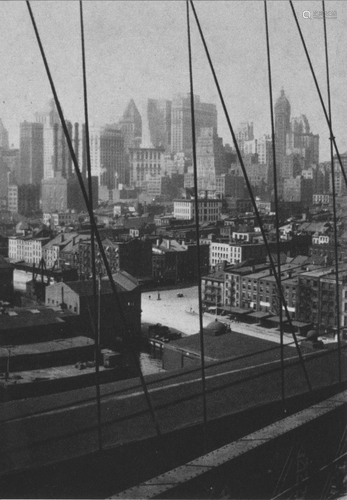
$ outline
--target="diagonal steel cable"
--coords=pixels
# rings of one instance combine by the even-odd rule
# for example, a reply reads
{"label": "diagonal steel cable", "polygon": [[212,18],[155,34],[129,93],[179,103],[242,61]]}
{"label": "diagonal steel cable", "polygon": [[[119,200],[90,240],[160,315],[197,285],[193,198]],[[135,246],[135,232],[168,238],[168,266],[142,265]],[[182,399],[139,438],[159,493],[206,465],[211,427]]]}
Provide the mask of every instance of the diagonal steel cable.
{"label": "diagonal steel cable", "polygon": [[200,239],[199,222],[199,209],[198,190],[197,167],[196,144],[195,116],[194,101],[193,71],[192,62],[191,34],[190,29],[189,4],[189,0],[186,0],[187,20],[188,51],[189,61],[190,90],[191,110],[192,134],[193,157],[194,185],[195,222],[197,246],[198,288],[199,315],[200,335],[201,365],[202,387],[203,411],[203,442],[205,454],[207,451],[207,411],[206,392],[205,369],[204,338],[202,311],[202,296],[201,273]]}
{"label": "diagonal steel cable", "polygon": [[316,88],[328,126],[330,135],[330,139],[332,140],[340,166],[342,174],[344,178],[347,187],[347,177],[341,158],[336,142],[335,136],[334,136],[331,124],[324,102],[317,79],[311,60],[301,28],[297,17],[294,9],[292,0],[289,0],[295,22],[298,29],[299,35],[302,42],[303,46],[310,68],[314,81]]}
{"label": "diagonal steel cable", "polygon": [[[333,201],[333,211],[334,233],[335,242],[334,246],[335,262],[336,281],[335,285],[336,301],[337,331],[338,353],[339,383],[341,381],[341,351],[340,328],[340,323],[339,280],[339,274],[338,253],[337,244],[338,240],[337,223],[336,191],[335,178],[335,168],[333,154],[333,144],[332,137],[330,137],[330,148],[331,170]],[[325,2],[322,0],[324,36],[326,68],[327,84],[328,110],[330,124],[332,127],[331,95],[330,90],[329,60],[328,53],[327,32],[326,28],[325,9]]]}
{"label": "diagonal steel cable", "polygon": [[93,211],[91,208],[86,190],[76,156],[72,144],[70,136],[52,77],[36,23],[30,4],[29,0],[26,0],[26,2],[42,58],[52,91],[59,116],[71,157],[79,183],[89,216],[91,225],[93,228],[100,252],[112,290],[114,299],[118,309],[122,323],[127,331],[127,338],[122,339],[125,345],[130,349],[133,356],[134,362],[138,370],[142,386],[155,428],[158,437],[161,438],[161,432],[146,384],[141,368],[139,360],[135,352],[133,344],[134,340],[134,336],[127,324],[125,315],[105,252],[97,226]]}
{"label": "diagonal steel cable", "polygon": [[286,314],[289,323],[291,327],[293,337],[309,390],[312,391],[312,389],[305,364],[292,323],[283,292],[280,287],[278,275],[266,236],[259,212],[248,176],[232,125],[230,119],[229,115],[220,86],[205,39],[194,5],[193,0],[190,0],[190,2],[199,31],[200,35],[210,67],[221,102],[223,109],[234,144],[241,167],[254,210],[261,232],[268,255],[271,266]]}
{"label": "diagonal steel cable", "polygon": [[[275,139],[274,108],[273,104],[272,81],[271,67],[270,46],[269,28],[268,24],[267,3],[265,0],[264,5],[265,24],[266,32],[266,41],[268,65],[269,96],[271,124],[272,144],[273,166],[274,196],[275,205],[276,229],[276,239],[278,274],[279,286],[282,291],[281,269],[280,254],[280,242],[279,221],[278,198],[277,169],[276,154]],[[283,345],[284,339],[281,295],[279,294],[279,310],[281,350],[281,377],[282,399],[283,407],[285,411],[285,388],[284,365],[284,347]]]}
{"label": "diagonal steel cable", "polygon": [[[100,389],[99,359],[100,353],[98,320],[100,313],[98,306],[97,289],[96,263],[95,256],[95,239],[93,226],[91,228],[91,252],[93,288],[94,310],[95,334],[95,365],[96,387],[97,407],[98,429],[98,437],[99,449],[102,449],[101,416]],[[83,83],[84,93],[84,106],[85,124],[86,146],[87,160],[89,201],[91,211],[93,211],[93,195],[91,169],[90,146],[89,124],[87,86],[85,50],[84,32],[83,9],[82,0],[80,0],[80,16],[81,38],[82,60]]]}

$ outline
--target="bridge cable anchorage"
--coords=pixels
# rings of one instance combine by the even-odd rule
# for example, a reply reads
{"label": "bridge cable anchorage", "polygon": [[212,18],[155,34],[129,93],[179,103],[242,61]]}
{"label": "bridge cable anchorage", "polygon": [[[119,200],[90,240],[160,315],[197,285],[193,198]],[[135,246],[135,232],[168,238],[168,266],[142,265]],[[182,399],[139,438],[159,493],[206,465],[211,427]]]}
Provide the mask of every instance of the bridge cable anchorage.
{"label": "bridge cable anchorage", "polygon": [[123,341],[126,341],[126,347],[130,350],[134,360],[135,366],[137,367],[142,386],[155,428],[157,436],[160,440],[160,446],[163,446],[159,424],[157,420],[154,408],[152,403],[150,397],[137,355],[133,343],[133,334],[127,324],[126,318],[120,300],[108,261],[102,243],[99,231],[97,227],[96,222],[83,181],[81,173],[63,113],[53,80],[39,33],[29,0],[26,1],[27,6],[42,58],[53,95],[61,123],[78,180],[80,187],[94,232],[103,262],[112,290],[115,303],[119,311],[121,322],[124,326],[127,332],[127,338],[123,337]]}
{"label": "bridge cable anchorage", "polygon": [[[267,56],[268,66],[269,95],[272,141],[273,171],[274,193],[275,209],[276,231],[276,241],[277,257],[278,273],[279,289],[282,290],[281,270],[280,251],[279,213],[278,206],[278,195],[277,172],[276,156],[275,135],[274,115],[273,111],[274,107],[273,104],[272,81],[271,66],[270,47],[269,28],[268,23],[267,4],[266,0],[264,0],[264,13],[265,17],[266,39]],[[282,305],[281,294],[279,294],[279,301],[278,308],[280,324],[280,332],[281,348],[280,352],[281,356],[281,387],[283,411],[285,412],[285,388],[284,365],[284,335],[283,328]]]}
{"label": "bridge cable anchorage", "polygon": [[207,452],[207,411],[206,392],[205,369],[204,339],[203,334],[202,300],[201,269],[200,241],[199,220],[198,182],[197,175],[196,137],[195,122],[194,93],[193,76],[192,55],[191,38],[189,8],[189,0],[186,0],[187,24],[188,51],[189,65],[190,89],[191,112],[192,134],[193,165],[194,179],[194,193],[196,238],[197,246],[197,264],[198,286],[199,315],[200,335],[201,366],[202,388],[203,410],[203,441],[204,451]]}
{"label": "bridge cable anchorage", "polygon": [[[311,60],[301,28],[296,14],[294,9],[292,0],[289,0],[293,15],[299,34],[306,56],[316,88],[322,107],[324,114],[326,120],[328,125],[330,136],[333,142],[335,151],[340,165],[341,171],[346,185],[347,187],[347,177],[338,148],[336,142],[333,132],[330,120],[324,102],[317,79]],[[323,15],[323,20],[325,17]]]}
{"label": "bridge cable anchorage", "polygon": [[255,214],[257,219],[267,252],[269,259],[271,268],[273,272],[279,292],[283,306],[285,310],[288,321],[298,354],[300,361],[308,387],[310,393],[312,389],[305,363],[297,339],[283,292],[281,288],[277,271],[270,249],[259,211],[257,207],[253,192],[238,144],[234,130],[231,123],[229,115],[220,86],[204,36],[194,5],[193,0],[189,0],[191,5],[205,51],[216,86],[224,113],[227,121],[230,133],[231,133],[234,145],[243,174]]}
{"label": "bridge cable anchorage", "polygon": [[[95,366],[96,386],[97,408],[98,430],[98,438],[99,450],[102,450],[102,434],[101,425],[102,419],[101,412],[100,389],[100,372],[99,368],[100,346],[100,324],[99,326],[100,311],[97,290],[96,259],[95,258],[95,239],[93,226],[91,226],[91,249],[92,271],[93,289],[94,311],[95,335]],[[81,38],[82,63],[84,98],[85,132],[88,176],[88,182],[89,202],[91,210],[93,211],[93,195],[91,171],[90,141],[89,126],[88,100],[87,91],[86,65],[84,31],[83,10],[82,0],[80,0],[80,16]]]}
{"label": "bridge cable anchorage", "polygon": [[[339,382],[341,383],[342,379],[341,370],[341,350],[340,327],[340,312],[339,289],[339,276],[338,253],[337,243],[338,239],[337,222],[336,192],[335,177],[335,170],[333,154],[333,142],[334,138],[331,132],[330,143],[331,175],[332,181],[333,203],[334,240],[335,238],[334,248],[336,280],[335,287],[336,301],[337,333],[338,355],[338,364]],[[332,128],[331,94],[330,91],[330,85],[329,64],[328,53],[327,32],[325,15],[323,15],[324,38],[325,52],[327,85],[328,107],[330,126]],[[323,14],[325,11],[325,2],[322,0]]]}

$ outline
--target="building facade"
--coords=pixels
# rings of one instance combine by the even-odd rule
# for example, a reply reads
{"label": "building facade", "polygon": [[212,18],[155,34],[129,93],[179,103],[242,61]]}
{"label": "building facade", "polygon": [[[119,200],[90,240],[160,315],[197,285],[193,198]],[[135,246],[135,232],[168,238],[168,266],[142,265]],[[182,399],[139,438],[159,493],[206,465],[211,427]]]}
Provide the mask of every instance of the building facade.
{"label": "building facade", "polygon": [[171,139],[171,112],[172,102],[168,100],[164,100],[148,99],[147,106],[147,114],[150,137],[151,142],[154,148],[162,148],[166,151],[170,151]]}
{"label": "building facade", "polygon": [[[187,157],[192,157],[192,135],[191,112],[191,103],[190,94],[185,95],[181,94],[176,94],[173,99],[171,110],[171,151],[173,154],[183,152]],[[197,138],[200,134],[201,128],[213,128],[217,131],[217,110],[214,104],[200,102],[200,96],[194,95],[195,128]]]}
{"label": "building facade", "polygon": [[26,121],[20,124],[20,166],[19,179],[17,179],[17,184],[40,184],[43,178],[43,155],[44,151],[43,136],[43,123],[30,123]]}
{"label": "building facade", "polygon": [[[220,219],[221,210],[222,206],[222,200],[216,199],[202,198],[198,199],[199,221],[200,223],[205,222],[215,222]],[[195,219],[195,199],[180,199],[178,200],[174,200],[174,216],[176,219],[189,220]]]}

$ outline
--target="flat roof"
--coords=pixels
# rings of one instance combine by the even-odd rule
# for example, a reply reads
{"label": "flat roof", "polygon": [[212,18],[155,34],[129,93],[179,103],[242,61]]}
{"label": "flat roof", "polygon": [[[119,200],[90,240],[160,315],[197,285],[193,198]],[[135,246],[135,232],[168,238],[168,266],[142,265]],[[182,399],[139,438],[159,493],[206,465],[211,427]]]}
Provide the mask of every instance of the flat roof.
{"label": "flat roof", "polygon": [[[235,369],[248,366],[252,366],[279,359],[279,355],[281,346],[277,343],[248,335],[232,331],[218,336],[214,336],[204,335],[204,352],[206,357],[210,358],[210,360],[235,359]],[[164,349],[178,349],[186,353],[200,356],[200,335],[199,333],[176,340],[164,345]],[[293,356],[293,347],[284,345],[284,358]]]}
{"label": "flat roof", "polygon": [[[280,323],[280,317],[278,316],[271,316],[273,317],[266,318],[270,321],[276,323]],[[288,322],[288,318],[287,320],[283,315],[282,320],[283,323],[287,323]]]}
{"label": "flat roof", "polygon": [[258,311],[251,313],[248,315],[249,317],[258,318],[267,318],[271,316],[271,314],[267,312],[261,311]]}
{"label": "flat roof", "polygon": [[298,321],[294,321],[296,320],[292,321],[292,325],[296,327],[303,327],[308,326],[306,327],[312,326],[312,323],[306,323]]}
{"label": "flat roof", "polygon": [[[53,310],[52,308],[40,307],[36,307],[35,309],[13,308],[7,308],[5,313],[0,314],[0,332],[12,329],[25,328],[64,323],[63,316],[58,310]],[[68,312],[63,315],[69,315],[74,316],[75,314]]]}
{"label": "flat roof", "polygon": [[244,315],[248,314],[254,310],[252,308],[244,309],[237,306],[223,306],[219,308],[222,309],[223,309],[231,313],[238,314],[244,314]]}

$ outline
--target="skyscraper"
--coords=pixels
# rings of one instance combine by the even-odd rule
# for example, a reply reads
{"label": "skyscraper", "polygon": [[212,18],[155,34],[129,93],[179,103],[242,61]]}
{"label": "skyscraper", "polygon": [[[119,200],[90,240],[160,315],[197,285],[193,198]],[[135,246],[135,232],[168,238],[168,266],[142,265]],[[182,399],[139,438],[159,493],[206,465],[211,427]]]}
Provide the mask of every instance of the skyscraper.
{"label": "skyscraper", "polygon": [[[44,179],[54,178],[57,171],[64,178],[69,178],[72,173],[72,163],[65,136],[55,104],[53,99],[49,101],[49,102],[46,110],[35,114],[35,119],[37,123],[43,124],[44,159],[43,172]],[[72,124],[66,120],[66,124],[70,135],[72,138]]]}
{"label": "skyscraper", "polygon": [[124,138],[124,146],[127,153],[130,148],[136,148],[140,147],[142,139],[142,121],[141,116],[139,112],[133,99],[131,99],[128,104],[123,114],[122,118],[119,122],[119,126],[121,131]]}
{"label": "skyscraper", "polygon": [[91,170],[93,176],[99,177],[99,186],[105,186],[110,190],[114,189],[118,184],[124,182],[125,172],[125,155],[124,138],[121,131],[115,126],[106,126],[101,128],[97,127],[90,129]]}
{"label": "skyscraper", "polygon": [[[221,175],[227,173],[226,155],[224,150],[222,138],[218,137],[215,128],[201,128],[197,143],[197,175],[200,182],[204,189],[215,189],[216,185],[216,177]],[[204,182],[200,180],[204,178]]]}
{"label": "skyscraper", "polygon": [[148,99],[147,108],[147,114],[150,137],[151,142],[154,148],[158,148],[162,147],[166,150],[170,149],[171,139],[171,114],[172,102],[168,100],[162,100]]}
{"label": "skyscraper", "polygon": [[311,133],[309,123],[306,115],[291,118],[290,131],[287,135],[286,142],[286,154],[299,154],[304,160],[305,168],[310,168],[313,164],[318,166],[319,160],[319,135]]}
{"label": "skyscraper", "polygon": [[4,125],[3,124],[2,120],[0,118],[0,148],[5,149],[5,150],[9,149],[9,139],[8,132]]}
{"label": "skyscraper", "polygon": [[43,123],[30,123],[25,121],[20,124],[20,162],[19,175],[17,179],[18,185],[29,184],[40,184],[43,177],[43,158],[44,154],[43,135]]}
{"label": "skyscraper", "polygon": [[286,141],[287,135],[290,131],[290,119],[291,107],[289,102],[286,96],[283,87],[280,95],[275,104],[275,135],[276,157],[276,162],[278,171],[280,174],[281,178],[284,167],[284,158],[286,154]]}
{"label": "skyscraper", "polygon": [[237,141],[239,148],[242,153],[244,152],[244,145],[246,141],[253,141],[254,139],[253,126],[253,122],[247,123],[249,122],[242,122],[236,130],[236,133],[235,133]]}
{"label": "skyscraper", "polygon": [[[191,103],[190,94],[185,95],[181,94],[176,94],[172,102],[171,115],[171,152],[174,153],[184,152],[186,156],[192,157],[192,133],[191,110]],[[195,128],[197,138],[202,128],[214,128],[217,132],[217,110],[214,104],[200,102],[200,97],[194,94]]]}

